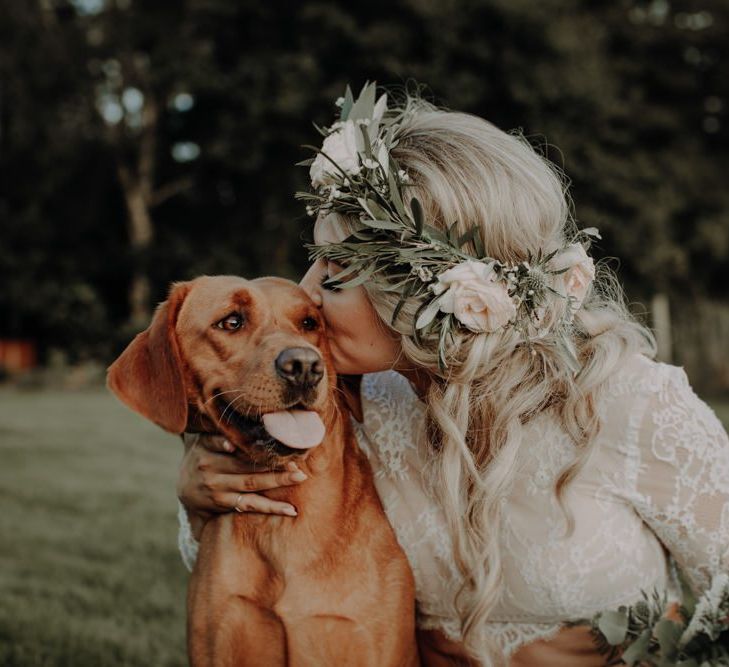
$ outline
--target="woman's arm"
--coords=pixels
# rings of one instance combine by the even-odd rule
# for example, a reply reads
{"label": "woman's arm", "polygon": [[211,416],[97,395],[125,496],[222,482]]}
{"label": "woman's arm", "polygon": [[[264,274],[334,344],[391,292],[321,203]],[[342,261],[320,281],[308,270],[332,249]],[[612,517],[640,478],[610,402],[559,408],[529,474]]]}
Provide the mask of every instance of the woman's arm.
{"label": "woman's arm", "polygon": [[216,514],[233,511],[237,507],[239,511],[296,516],[296,509],[288,503],[272,500],[257,492],[300,483],[307,477],[292,461],[284,468],[273,470],[262,470],[244,458],[221,436],[201,434],[183,434],[184,454],[181,464],[177,487],[177,494],[182,507],[178,515],[180,524],[179,545],[184,562],[190,570],[197,554],[197,545],[206,521]]}
{"label": "woman's arm", "polygon": [[665,367],[666,377],[649,401],[640,426],[637,457],[639,462],[632,502],[636,510],[669,551],[696,591],[701,591],[708,585],[713,574],[729,570],[729,437],[714,413],[692,390],[682,369]]}

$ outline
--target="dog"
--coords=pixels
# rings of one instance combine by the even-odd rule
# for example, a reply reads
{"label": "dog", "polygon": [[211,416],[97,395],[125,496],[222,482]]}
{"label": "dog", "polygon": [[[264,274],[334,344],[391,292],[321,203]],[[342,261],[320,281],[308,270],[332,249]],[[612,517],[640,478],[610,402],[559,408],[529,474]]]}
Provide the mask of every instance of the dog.
{"label": "dog", "polygon": [[304,291],[292,282],[277,278],[246,279],[230,276],[206,276],[173,285],[167,300],[158,307],[149,328],[137,336],[109,368],[107,385],[127,406],[174,434],[191,431],[223,433],[244,457],[268,467],[294,460],[309,477],[304,483],[264,492],[268,497],[295,505],[298,517],[229,512],[210,519],[203,529],[197,561],[188,588],[188,651],[192,667],[342,667],[408,667],[418,665],[413,576],[376,493],[369,464],[357,446],[329,354],[324,321]]}

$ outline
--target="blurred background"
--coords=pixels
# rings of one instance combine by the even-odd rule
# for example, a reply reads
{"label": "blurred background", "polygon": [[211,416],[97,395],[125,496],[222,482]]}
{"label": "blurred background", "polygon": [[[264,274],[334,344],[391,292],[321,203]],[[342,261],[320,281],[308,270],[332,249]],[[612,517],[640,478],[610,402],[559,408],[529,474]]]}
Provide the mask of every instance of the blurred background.
{"label": "blurred background", "polygon": [[386,85],[427,84],[432,101],[485,117],[504,129],[518,128],[569,176],[579,224],[599,227],[604,238],[594,254],[612,259],[635,311],[657,331],[662,359],[685,367],[696,390],[729,419],[729,180],[729,0],[371,0],[363,2],[252,0],[3,0],[0,16],[0,380],[0,530],[0,665],[184,665],[184,571],[175,553],[175,476],[181,445],[120,406],[102,390],[104,368],[147,321],[171,282],[206,273],[300,277],[308,263],[301,242],[308,223],[292,192],[307,187],[307,171],[293,165],[310,154],[300,146],[319,140],[311,122],[329,124],[346,83],[358,90],[367,79]]}

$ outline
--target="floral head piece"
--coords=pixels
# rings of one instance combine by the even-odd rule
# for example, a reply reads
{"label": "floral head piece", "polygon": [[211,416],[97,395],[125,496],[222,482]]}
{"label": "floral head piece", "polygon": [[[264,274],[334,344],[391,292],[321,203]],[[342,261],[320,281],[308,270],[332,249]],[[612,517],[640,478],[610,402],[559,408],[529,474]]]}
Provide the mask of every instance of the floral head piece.
{"label": "floral head piece", "polygon": [[[594,277],[594,263],[586,252],[593,238],[601,238],[595,228],[583,229],[569,245],[546,254],[541,251],[514,266],[486,256],[479,228],[474,227],[459,235],[455,221],[446,232],[428,224],[418,198],[406,196],[412,180],[391,155],[401,138],[403,119],[414,110],[409,107],[389,109],[385,93],[376,99],[376,84],[366,83],[356,101],[349,86],[336,103],[341,109],[339,119],[327,128],[317,128],[324,138],[322,148],[310,146],[317,156],[299,164],[309,166],[313,192],[299,192],[296,197],[306,202],[309,216],[334,212],[360,220],[361,226],[343,242],[309,246],[311,260],[324,258],[346,267],[328,282],[342,289],[376,281],[382,290],[400,295],[392,316],[393,326],[406,302],[419,304],[412,325],[416,342],[437,337],[441,369],[446,368],[446,344],[455,326],[477,333],[493,333],[512,326],[521,332],[527,342],[541,332],[540,324],[549,292],[570,301],[570,313],[579,308]],[[554,276],[561,276],[561,291],[557,291]],[[463,250],[469,242],[475,254]]]}

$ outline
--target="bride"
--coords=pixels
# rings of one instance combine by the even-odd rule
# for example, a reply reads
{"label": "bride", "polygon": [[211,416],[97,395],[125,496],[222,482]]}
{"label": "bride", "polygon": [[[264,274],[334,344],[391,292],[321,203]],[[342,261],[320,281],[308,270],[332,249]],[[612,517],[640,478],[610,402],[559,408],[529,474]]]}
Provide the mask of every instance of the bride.
{"label": "bride", "polygon": [[[677,568],[697,591],[704,590],[713,574],[729,568],[729,439],[710,408],[694,394],[682,369],[656,362],[652,334],[627,313],[616,279],[605,266],[596,268],[587,252],[597,230],[576,230],[562,178],[520,136],[503,132],[479,117],[440,109],[409,93],[392,106],[368,84],[356,100],[350,92],[338,100],[339,118],[324,134],[323,148],[311,162],[312,192],[299,194],[316,220],[311,268],[301,282],[326,318],[337,372],[348,378],[353,419],[360,446],[370,458],[379,495],[413,570],[417,588],[419,640],[424,664],[586,665],[605,664],[585,628],[566,627],[565,623],[640,600],[641,592],[655,589],[677,598]],[[254,472],[228,453],[230,445],[213,436],[187,439],[177,494],[188,512],[181,512],[181,549],[188,565],[195,561],[195,536],[211,513],[233,510],[295,514],[295,509],[255,492],[303,480],[298,470]]]}

